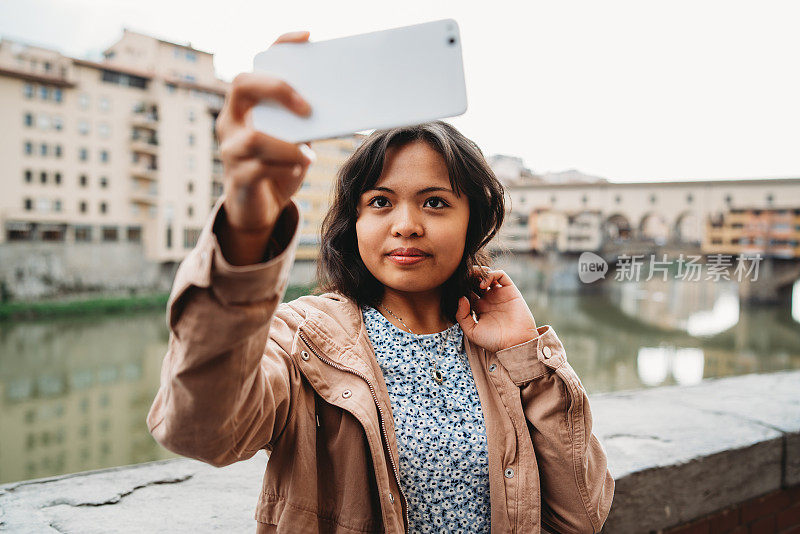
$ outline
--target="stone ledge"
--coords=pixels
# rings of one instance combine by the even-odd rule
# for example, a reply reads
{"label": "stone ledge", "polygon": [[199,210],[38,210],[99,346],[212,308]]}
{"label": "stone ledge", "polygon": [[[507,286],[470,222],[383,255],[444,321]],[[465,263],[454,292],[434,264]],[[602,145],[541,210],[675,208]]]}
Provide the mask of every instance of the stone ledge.
{"label": "stone ledge", "polygon": [[[595,432],[608,452],[609,466],[616,481],[614,503],[603,532],[610,533],[641,533],[671,527],[778,489],[800,484],[800,370],[708,380],[694,386],[673,386],[590,396]],[[254,513],[268,456],[261,450],[253,458],[220,469],[192,459],[176,459],[0,485],[0,530],[61,533],[154,532],[254,532]]]}
{"label": "stone ledge", "polygon": [[677,525],[766,493],[800,483],[800,370],[706,380],[695,386],[670,386],[645,390],[593,395],[590,400],[595,423],[594,430],[607,451],[610,469],[616,481],[614,502],[603,532],[616,533],[636,533],[654,531]]}

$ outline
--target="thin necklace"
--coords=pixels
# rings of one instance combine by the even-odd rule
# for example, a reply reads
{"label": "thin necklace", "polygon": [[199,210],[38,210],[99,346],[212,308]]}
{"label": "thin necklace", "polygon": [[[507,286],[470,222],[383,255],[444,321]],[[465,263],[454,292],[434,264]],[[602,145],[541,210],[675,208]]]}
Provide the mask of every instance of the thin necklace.
{"label": "thin necklace", "polygon": [[[443,373],[439,369],[439,359],[437,354],[434,365],[435,367],[431,374],[438,384],[442,384],[444,377]],[[403,320],[396,315],[384,305],[380,304],[381,307],[401,322],[411,334],[417,336],[404,322]],[[449,340],[451,332],[448,332],[447,337],[445,341],[445,346]],[[439,355],[441,355],[442,345],[439,345]],[[424,351],[430,355],[430,353],[422,347]],[[418,343],[419,345],[419,339],[415,338]],[[419,365],[419,361],[418,363],[415,359],[414,361]]]}

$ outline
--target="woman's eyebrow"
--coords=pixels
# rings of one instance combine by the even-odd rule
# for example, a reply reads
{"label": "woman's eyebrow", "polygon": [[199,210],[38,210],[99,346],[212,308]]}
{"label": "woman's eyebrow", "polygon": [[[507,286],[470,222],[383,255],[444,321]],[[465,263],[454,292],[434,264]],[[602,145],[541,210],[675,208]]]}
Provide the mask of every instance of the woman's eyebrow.
{"label": "woman's eyebrow", "polygon": [[[426,193],[439,191],[453,193],[452,189],[440,187],[428,187],[417,191],[416,195],[421,195]],[[386,187],[378,186],[369,189],[366,191],[383,191],[395,194],[397,193],[395,191]]]}

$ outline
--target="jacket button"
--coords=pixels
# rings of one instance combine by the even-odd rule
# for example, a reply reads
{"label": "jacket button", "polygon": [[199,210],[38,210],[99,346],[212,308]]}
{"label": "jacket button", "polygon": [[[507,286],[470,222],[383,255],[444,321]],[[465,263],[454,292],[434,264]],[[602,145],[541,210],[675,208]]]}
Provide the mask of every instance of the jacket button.
{"label": "jacket button", "polygon": [[351,395],[351,390],[348,389],[348,390],[343,391],[342,396],[342,397],[347,398],[349,398]]}
{"label": "jacket button", "polygon": [[551,356],[551,350],[549,346],[545,346],[542,350],[542,352],[545,358],[550,358]]}
{"label": "jacket button", "polygon": [[514,472],[512,468],[507,468],[504,473],[506,478],[511,478],[514,476]]}
{"label": "jacket button", "polygon": [[389,499],[391,503],[394,503],[394,497],[392,493],[390,491],[389,495]]}
{"label": "jacket button", "polygon": [[496,369],[496,363],[495,365],[494,363],[489,366],[489,371],[492,372]]}
{"label": "jacket button", "polygon": [[309,355],[307,351],[303,350],[302,352],[301,350],[301,355],[302,359],[307,361],[309,359]]}

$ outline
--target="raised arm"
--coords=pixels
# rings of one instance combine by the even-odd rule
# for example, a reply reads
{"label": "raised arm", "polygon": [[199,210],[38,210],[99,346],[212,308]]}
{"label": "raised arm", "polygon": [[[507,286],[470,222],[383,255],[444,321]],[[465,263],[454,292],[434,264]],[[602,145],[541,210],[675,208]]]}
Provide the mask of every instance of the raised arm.
{"label": "raised arm", "polygon": [[[241,73],[235,77],[215,126],[223,162],[225,191],[214,207],[194,249],[179,266],[168,304],[169,347],[162,366],[160,388],[147,416],[148,430],[168,450],[220,466],[251,457],[259,448],[270,448],[285,426],[300,376],[289,355],[296,327],[292,312],[278,313],[297,247],[299,211],[291,197],[298,191],[314,155],[308,146],[289,143],[254,130],[250,116],[252,107],[262,100],[274,100],[301,116],[310,114],[311,108],[287,82],[265,74]],[[308,32],[296,32],[280,36],[276,43],[307,42]]]}
{"label": "raised arm", "polygon": [[274,316],[285,292],[297,245],[299,212],[293,201],[287,206],[276,224],[274,248],[266,253],[263,263],[245,266],[233,266],[224,257],[213,229],[226,216],[220,198],[194,249],[179,266],[168,304],[169,345],[162,366],[160,387],[147,416],[148,430],[160,444],[173,452],[218,466],[227,465],[250,457],[261,448],[270,449],[273,441],[282,432],[291,408],[294,388],[300,381],[299,373],[289,355],[294,332],[290,315]]}
{"label": "raised arm", "polygon": [[563,345],[551,325],[537,327],[537,336],[529,341],[498,351],[497,356],[520,389],[521,400],[536,454],[539,469],[542,505],[542,526],[557,534],[588,533],[599,533],[611,509],[615,483],[607,466],[607,456],[597,437],[592,432],[592,417],[587,394],[579,378],[568,362]]}

